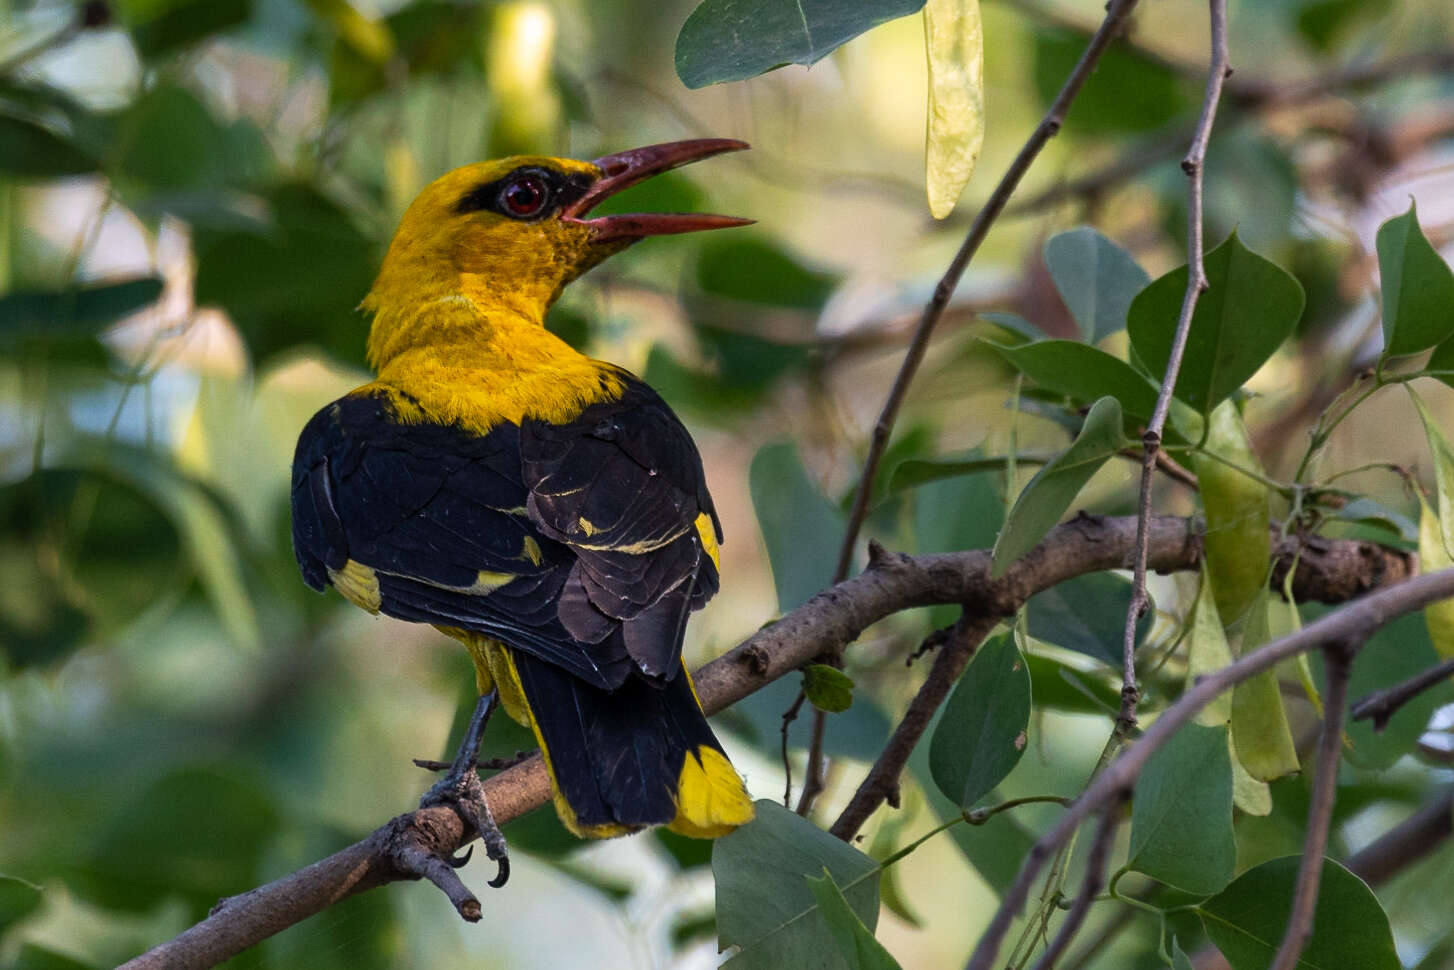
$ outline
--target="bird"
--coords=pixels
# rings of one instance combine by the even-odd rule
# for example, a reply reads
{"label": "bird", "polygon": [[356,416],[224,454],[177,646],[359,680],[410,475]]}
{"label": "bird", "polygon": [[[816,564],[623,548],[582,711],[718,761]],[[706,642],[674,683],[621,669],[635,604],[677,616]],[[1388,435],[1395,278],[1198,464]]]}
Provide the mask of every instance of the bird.
{"label": "bird", "polygon": [[566,285],[601,261],[647,237],[748,225],[753,220],[712,214],[589,214],[603,200],[660,172],[749,145],[714,137],[652,145],[586,161],[546,156],[516,156],[459,167],[428,184],[406,209],[362,308],[371,318],[365,350],[376,378],[319,410],[299,434],[291,478],[292,541],[304,582],[320,592],[330,588],[371,613],[432,625],[467,647],[480,699],[450,771],[423,802],[455,801],[501,868],[492,886],[508,878],[508,855],[475,770],[480,738],[495,706],[533,730],[548,769],[555,808],[565,826],[580,837],[607,838],[658,825],[689,837],[717,838],[752,820],[754,803],[707,722],[682,656],[687,618],[718,590],[721,529],[697,448],[683,423],[652,387],[619,365],[590,358],[544,328],[545,314]]}

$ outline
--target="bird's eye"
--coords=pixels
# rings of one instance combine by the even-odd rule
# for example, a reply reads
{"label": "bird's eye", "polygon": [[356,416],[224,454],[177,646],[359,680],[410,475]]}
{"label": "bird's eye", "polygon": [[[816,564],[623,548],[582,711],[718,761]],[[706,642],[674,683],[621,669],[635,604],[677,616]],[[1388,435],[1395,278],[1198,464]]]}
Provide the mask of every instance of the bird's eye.
{"label": "bird's eye", "polygon": [[540,214],[545,208],[549,200],[549,190],[544,180],[537,175],[526,175],[515,179],[506,184],[501,193],[501,204],[506,213],[517,218],[526,219]]}

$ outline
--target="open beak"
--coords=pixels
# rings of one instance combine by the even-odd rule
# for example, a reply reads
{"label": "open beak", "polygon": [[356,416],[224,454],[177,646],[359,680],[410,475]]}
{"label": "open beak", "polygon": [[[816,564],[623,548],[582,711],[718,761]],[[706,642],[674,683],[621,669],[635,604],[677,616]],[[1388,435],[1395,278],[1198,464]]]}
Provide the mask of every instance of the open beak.
{"label": "open beak", "polygon": [[562,221],[581,223],[590,228],[593,241],[632,240],[652,236],[749,225],[755,220],[712,214],[623,214],[584,218],[589,211],[605,199],[650,177],[686,164],[722,153],[747,149],[749,145],[739,140],[714,138],[679,141],[643,147],[598,158],[593,162],[603,173],[582,197],[565,207],[561,213]]}

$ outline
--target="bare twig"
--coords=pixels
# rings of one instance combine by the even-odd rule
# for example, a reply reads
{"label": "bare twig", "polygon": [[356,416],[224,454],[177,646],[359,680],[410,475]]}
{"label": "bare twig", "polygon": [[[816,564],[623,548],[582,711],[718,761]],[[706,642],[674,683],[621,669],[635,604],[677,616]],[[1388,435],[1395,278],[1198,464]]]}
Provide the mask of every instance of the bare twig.
{"label": "bare twig", "polygon": [[1370,694],[1356,702],[1351,709],[1352,720],[1372,719],[1375,730],[1382,731],[1392,716],[1404,705],[1420,694],[1442,683],[1454,673],[1454,658],[1443,662],[1395,686]]}
{"label": "bare twig", "polygon": [[[899,782],[905,763],[941,704],[983,640],[1003,617],[1015,611],[1011,609],[1006,612],[965,613],[946,644],[940,648],[928,676],[872,768],[830,830],[831,834],[849,842],[877,807],[886,801],[897,808]],[[1005,602],[1000,609],[1013,605]]]}
{"label": "bare twig", "polygon": [[1087,859],[1081,889],[1056,935],[1034,966],[1034,970],[1052,970],[1068,948],[1084,921],[1092,904],[1103,886],[1106,866],[1120,821],[1123,800],[1110,803],[1104,810]]}
{"label": "bare twig", "polygon": [[816,798],[824,790],[826,765],[823,745],[826,731],[826,712],[814,707],[808,761],[805,772],[804,785],[795,811],[800,815],[806,817],[809,813]]}
{"label": "bare twig", "polygon": [[[937,604],[968,604],[991,615],[1008,603],[1087,572],[1126,567],[1130,559],[1136,523],[1132,519],[1082,516],[1053,530],[1040,545],[995,581],[990,578],[990,554],[984,551],[912,557],[884,555],[876,566],[825,591],[697,672],[694,681],[706,712],[716,713],[826,651],[840,650],[870,625],[900,610]],[[403,840],[415,840],[434,855],[449,856],[474,836],[450,806],[433,806],[400,816],[362,841],[312,865],[220,904],[207,919],[127,964],[128,970],[175,969],[211,967],[350,895],[418,874],[402,872],[393,855]],[[503,825],[549,801],[549,781],[539,754],[483,782],[495,820]],[[1185,519],[1159,516],[1151,521],[1151,567],[1165,572],[1198,569],[1202,550],[1198,523]],[[1381,593],[1360,602],[1362,609],[1379,608]],[[1299,563],[1299,570],[1319,568],[1316,556]],[[1399,585],[1418,592],[1427,578]],[[1331,561],[1345,566],[1358,560],[1334,557]]]}
{"label": "bare twig", "polygon": [[1325,694],[1325,718],[1316,767],[1303,851],[1287,926],[1270,970],[1292,970],[1296,965],[1312,933],[1319,886],[1336,795],[1336,785],[1352,658],[1363,643],[1333,641],[1324,648],[1327,673],[1327,688]]}
{"label": "bare twig", "polygon": [[1454,834],[1454,787],[1447,787],[1404,821],[1346,860],[1346,867],[1372,886],[1379,886],[1414,862],[1427,857]]}
{"label": "bare twig", "polygon": [[785,776],[783,800],[783,808],[791,808],[792,771],[789,755],[789,727],[796,719],[806,699],[806,693],[800,689],[793,703],[784,712],[781,718],[780,735],[781,759]]}
{"label": "bare twig", "polygon": [[928,341],[967,266],[1040,151],[1059,130],[1071,104],[1106,49],[1117,36],[1137,0],[1112,0],[1105,18],[1045,115],[1007,170],[974,221],[966,237],[925,308],[892,387],[874,427],[844,538],[840,548],[835,575],[847,576],[857,539],[868,510],[874,478],[899,410],[927,348]]}
{"label": "bare twig", "polygon": [[1454,568],[1414,578],[1387,589],[1372,593],[1318,620],[1299,631],[1247,653],[1229,666],[1201,679],[1157,718],[1154,723],[1096,778],[1031,849],[1015,879],[1002,895],[1000,906],[973,953],[967,970],[990,970],[1009,927],[1026,902],[1033,881],[1043,866],[1084,820],[1131,789],[1147,761],[1177,730],[1226,690],[1257,675],[1290,657],[1332,643],[1359,643],[1397,617],[1454,594]]}
{"label": "bare twig", "polygon": [[1133,569],[1133,590],[1124,625],[1121,706],[1116,729],[1122,739],[1130,736],[1136,725],[1136,710],[1140,696],[1136,683],[1135,652],[1138,621],[1147,607],[1145,533],[1139,523],[1148,523],[1151,515],[1152,485],[1164,428],[1198,298],[1208,287],[1203,258],[1203,172],[1206,153],[1226,76],[1230,73],[1226,32],[1226,0],[1213,0],[1209,3],[1211,56],[1201,113],[1182,169],[1189,178],[1187,227],[1188,279],[1164,375],[1152,416],[1142,436],[1144,455],[1138,502],[1138,537],[1136,559]]}

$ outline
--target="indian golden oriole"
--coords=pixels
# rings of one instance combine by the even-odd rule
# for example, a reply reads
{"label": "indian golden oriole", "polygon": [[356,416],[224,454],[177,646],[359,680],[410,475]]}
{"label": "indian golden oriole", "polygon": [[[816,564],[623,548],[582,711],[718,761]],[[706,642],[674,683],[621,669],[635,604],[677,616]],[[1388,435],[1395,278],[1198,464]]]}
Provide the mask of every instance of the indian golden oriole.
{"label": "indian golden oriole", "polygon": [[[300,434],[292,477],[293,543],[304,579],[320,591],[331,585],[353,603],[374,613],[431,624],[468,647],[482,700],[471,733],[475,745],[454,763],[480,791],[474,769],[479,733],[497,695],[510,716],[533,729],[550,775],[555,806],[566,827],[581,836],[610,837],[660,823],[689,837],[718,837],[752,818],[752,802],[705,719],[681,657],[687,616],[716,593],[721,532],[697,449],[679,419],[648,385],[618,366],[582,355],[542,326],[547,310],[568,283],[599,262],[644,237],[742,225],[751,221],[711,214],[587,215],[602,199],[667,169],[747,145],[722,138],[653,145],[590,161],[520,156],[466,166],[436,179],[407,208],[363,308],[373,315],[366,351],[378,378],[321,409]],[[485,805],[480,834],[494,825]]]}

